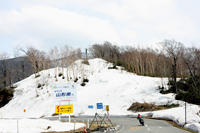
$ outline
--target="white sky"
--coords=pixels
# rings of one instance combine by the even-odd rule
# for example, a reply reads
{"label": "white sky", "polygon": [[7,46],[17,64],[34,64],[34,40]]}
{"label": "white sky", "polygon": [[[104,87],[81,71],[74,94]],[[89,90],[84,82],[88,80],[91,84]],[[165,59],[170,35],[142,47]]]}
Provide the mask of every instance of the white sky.
{"label": "white sky", "polygon": [[41,50],[47,51],[55,46],[62,46],[66,44],[73,47],[81,47],[82,51],[86,48],[95,43],[99,43],[101,44],[105,41],[109,41],[117,44],[121,46],[124,45],[136,45],[140,44],[156,47],[155,43],[167,39],[174,39],[177,41],[181,42],[186,46],[191,46],[191,42],[200,47],[200,25],[199,27],[200,20],[199,16],[200,8],[199,9],[200,1],[198,0],[194,0],[190,1],[186,0],[139,0],[141,1],[135,0],[94,0],[96,1],[88,0],[41,0],[5,0],[7,1],[0,0],[0,52],[6,52],[13,56],[13,48],[18,45],[25,46],[30,44]]}

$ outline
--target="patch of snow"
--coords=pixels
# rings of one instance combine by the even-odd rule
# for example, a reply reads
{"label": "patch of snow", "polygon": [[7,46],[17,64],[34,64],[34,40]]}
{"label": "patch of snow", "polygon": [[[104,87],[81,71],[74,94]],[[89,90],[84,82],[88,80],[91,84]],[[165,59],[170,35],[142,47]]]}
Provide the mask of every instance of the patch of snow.
{"label": "patch of snow", "polygon": [[[74,130],[74,123],[67,123],[56,121],[52,121],[41,119],[0,119],[0,132],[10,132],[31,133],[37,133],[53,131],[61,132],[62,131],[67,131]],[[85,127],[85,124],[80,123],[76,123],[75,128],[76,126],[76,130],[77,129]]]}

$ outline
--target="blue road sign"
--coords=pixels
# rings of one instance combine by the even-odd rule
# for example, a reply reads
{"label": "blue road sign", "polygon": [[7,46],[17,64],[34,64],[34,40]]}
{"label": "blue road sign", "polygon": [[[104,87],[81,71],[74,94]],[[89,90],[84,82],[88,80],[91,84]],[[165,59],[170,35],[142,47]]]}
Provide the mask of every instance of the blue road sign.
{"label": "blue road sign", "polygon": [[93,108],[93,105],[88,105],[88,108]]}
{"label": "blue road sign", "polygon": [[97,103],[97,109],[103,109],[103,104],[101,103]]}

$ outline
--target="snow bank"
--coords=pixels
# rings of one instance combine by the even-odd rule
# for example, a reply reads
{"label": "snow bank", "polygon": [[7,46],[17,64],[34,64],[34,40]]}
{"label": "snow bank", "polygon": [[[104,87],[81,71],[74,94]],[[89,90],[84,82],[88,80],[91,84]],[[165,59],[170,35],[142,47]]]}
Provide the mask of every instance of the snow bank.
{"label": "snow bank", "polygon": [[187,124],[183,127],[186,128],[188,129],[199,133],[200,131],[200,124],[198,123],[189,123],[191,124]]}
{"label": "snow bank", "polygon": [[[5,120],[0,119],[0,132],[10,132],[31,133],[37,133],[53,131],[57,131],[57,132],[74,130],[74,123],[65,123],[57,121],[52,121],[41,119],[22,119],[16,120],[18,119],[13,120],[9,119]],[[81,123],[76,123],[75,126],[76,129],[82,128],[86,125]]]}

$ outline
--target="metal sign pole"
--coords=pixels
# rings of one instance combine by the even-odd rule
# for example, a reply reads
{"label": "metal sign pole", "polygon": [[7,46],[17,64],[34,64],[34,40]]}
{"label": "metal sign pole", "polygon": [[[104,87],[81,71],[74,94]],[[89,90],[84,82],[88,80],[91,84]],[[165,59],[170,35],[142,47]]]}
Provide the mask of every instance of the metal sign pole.
{"label": "metal sign pole", "polygon": [[110,121],[109,116],[109,111],[107,111],[108,119],[108,121]]}
{"label": "metal sign pole", "polygon": [[[59,122],[60,120],[60,111],[59,113]],[[60,106],[60,101],[59,104]]]}

